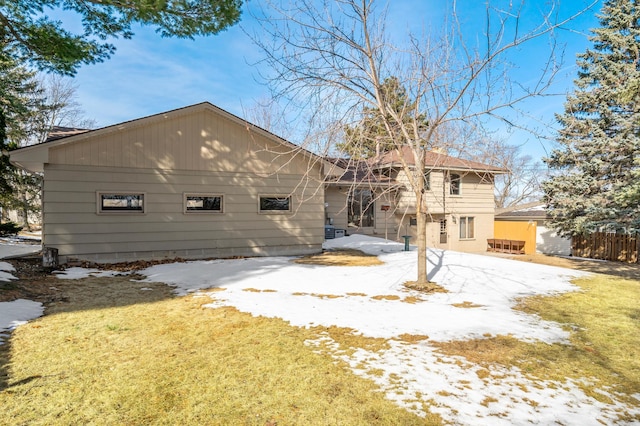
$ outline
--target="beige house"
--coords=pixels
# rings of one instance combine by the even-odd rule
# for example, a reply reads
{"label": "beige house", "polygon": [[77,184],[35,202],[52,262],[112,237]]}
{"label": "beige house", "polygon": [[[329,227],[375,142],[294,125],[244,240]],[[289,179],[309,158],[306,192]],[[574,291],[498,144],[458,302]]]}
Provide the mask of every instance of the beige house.
{"label": "beige house", "polygon": [[43,173],[43,247],[58,250],[61,262],[73,259],[108,262],[180,257],[189,258],[300,254],[320,251],[324,236],[324,188],[322,182],[328,164],[320,158],[207,102],[91,131],[73,133],[57,139],[11,152],[11,162],[29,171]]}
{"label": "beige house", "polygon": [[[209,103],[191,106],[91,131],[72,129],[53,135],[47,142],[11,152],[11,162],[27,171],[43,173],[43,246],[58,253],[61,262],[75,259],[109,263],[139,259],[190,258],[305,254],[321,251],[327,225],[353,233],[362,233],[399,240],[404,235],[415,235],[415,202],[400,163],[413,164],[410,152],[388,153],[365,163],[321,158]],[[428,246],[470,252],[486,251],[487,240],[494,235],[494,177],[501,169],[436,153],[428,153],[422,166],[427,185],[429,221],[427,231]]]}
{"label": "beige house", "polygon": [[[423,167],[427,192],[428,223],[427,228],[427,243],[429,247],[469,252],[484,252],[487,248],[487,240],[494,237],[494,176],[506,171],[496,167],[428,151]],[[402,167],[402,161],[415,168],[413,157],[408,149],[400,153],[392,151],[364,163],[338,164],[349,171],[341,177],[327,183],[325,190],[326,222],[338,228],[346,229],[348,233],[361,233],[401,240],[403,235],[415,236],[415,196],[410,189],[407,177]]]}

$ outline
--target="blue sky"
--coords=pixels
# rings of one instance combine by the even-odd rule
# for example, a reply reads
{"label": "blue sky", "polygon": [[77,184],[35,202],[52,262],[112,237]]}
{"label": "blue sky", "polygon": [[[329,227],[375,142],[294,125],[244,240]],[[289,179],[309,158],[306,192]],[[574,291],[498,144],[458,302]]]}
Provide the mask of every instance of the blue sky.
{"label": "blue sky", "polygon": [[[161,38],[150,28],[135,28],[135,36],[130,40],[115,40],[117,51],[112,58],[102,63],[83,66],[76,75],[78,101],[88,117],[96,120],[99,126],[105,126],[201,102],[208,101],[243,118],[256,103],[269,97],[269,89],[258,79],[259,68],[254,65],[262,55],[242,29],[252,30],[257,26],[249,13],[243,13],[241,23],[216,36],[191,40]],[[533,116],[542,118],[542,127],[554,126],[553,113],[561,112],[566,92],[572,89],[573,80],[576,76],[575,55],[591,45],[587,39],[588,30],[598,25],[594,14],[601,8],[600,3],[593,12],[589,12],[571,24],[571,29],[558,32],[558,41],[565,46],[565,65],[552,90],[562,95],[532,100],[521,107]],[[408,29],[417,30],[440,24],[445,18],[445,2],[441,0],[394,0],[390,3],[387,24],[395,36],[402,37]],[[530,78],[548,51],[547,43],[541,42],[515,52],[513,61],[520,67],[515,77],[524,81]],[[474,37],[484,19],[481,8],[483,3],[476,0],[458,0],[458,7],[463,13],[463,27],[469,37]],[[500,133],[512,143],[522,145],[523,151],[537,159],[544,155],[549,147],[528,134],[518,132],[511,134],[506,131]],[[562,0],[561,14],[570,13],[584,6],[588,0]],[[546,3],[542,0],[530,0],[526,6],[533,9]],[[248,0],[246,7],[256,7],[260,0]]]}

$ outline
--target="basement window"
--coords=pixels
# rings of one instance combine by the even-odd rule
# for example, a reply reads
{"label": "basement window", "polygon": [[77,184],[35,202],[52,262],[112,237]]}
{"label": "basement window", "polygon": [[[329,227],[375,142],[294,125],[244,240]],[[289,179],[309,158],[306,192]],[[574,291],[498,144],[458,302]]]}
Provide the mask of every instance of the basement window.
{"label": "basement window", "polygon": [[223,196],[218,194],[184,194],[184,213],[223,213]]}
{"label": "basement window", "polygon": [[104,193],[98,192],[98,213],[145,213],[145,193],[128,193],[124,192],[112,193]]}
{"label": "basement window", "polygon": [[291,206],[291,196],[272,196],[260,196],[259,201],[259,213],[288,213],[292,211]]}

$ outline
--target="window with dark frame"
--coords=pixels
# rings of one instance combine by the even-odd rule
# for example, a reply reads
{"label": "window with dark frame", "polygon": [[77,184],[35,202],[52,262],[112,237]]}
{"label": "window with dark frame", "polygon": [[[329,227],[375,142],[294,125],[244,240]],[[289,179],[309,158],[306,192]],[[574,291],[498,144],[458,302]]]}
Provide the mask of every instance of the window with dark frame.
{"label": "window with dark frame", "polygon": [[459,217],[460,229],[460,239],[474,239],[475,235],[474,217]]}
{"label": "window with dark frame", "polygon": [[450,195],[460,195],[461,183],[461,176],[458,174],[451,174],[450,177]]}
{"label": "window with dark frame", "polygon": [[429,190],[431,189],[431,171],[428,170],[424,172],[424,189],[428,191]]}
{"label": "window with dark frame", "polygon": [[144,213],[144,194],[142,193],[129,194],[125,193],[99,193],[99,212],[129,212]]}
{"label": "window with dark frame", "polygon": [[260,196],[259,206],[260,212],[291,212],[291,197],[289,196],[284,197],[272,196]]}
{"label": "window with dark frame", "polygon": [[223,199],[222,195],[204,194],[185,194],[185,213],[222,213]]}

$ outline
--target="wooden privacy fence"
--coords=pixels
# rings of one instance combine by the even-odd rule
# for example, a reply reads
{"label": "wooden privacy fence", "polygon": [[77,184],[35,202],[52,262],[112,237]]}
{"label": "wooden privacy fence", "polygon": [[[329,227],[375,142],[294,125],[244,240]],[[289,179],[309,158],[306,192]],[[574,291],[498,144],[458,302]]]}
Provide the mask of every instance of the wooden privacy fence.
{"label": "wooden privacy fence", "polygon": [[638,263],[638,253],[640,240],[637,234],[617,234],[598,232],[588,235],[577,235],[572,237],[572,254],[573,256],[631,263]]}

